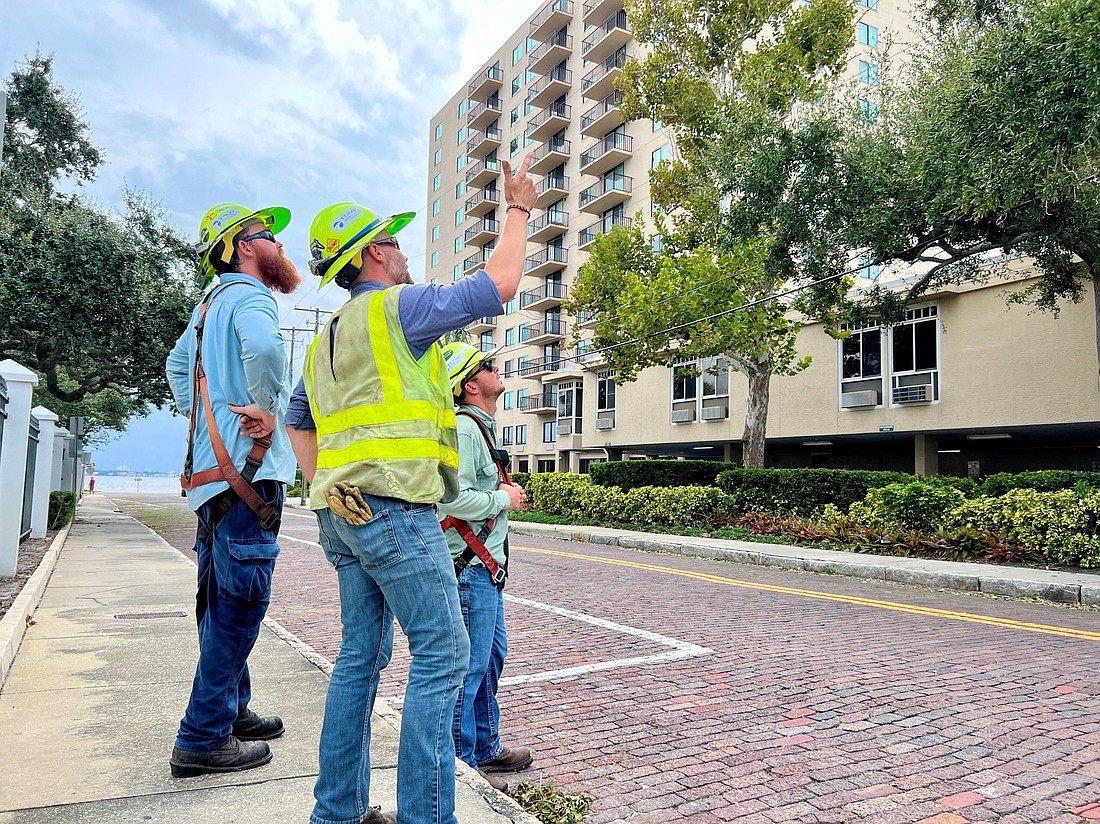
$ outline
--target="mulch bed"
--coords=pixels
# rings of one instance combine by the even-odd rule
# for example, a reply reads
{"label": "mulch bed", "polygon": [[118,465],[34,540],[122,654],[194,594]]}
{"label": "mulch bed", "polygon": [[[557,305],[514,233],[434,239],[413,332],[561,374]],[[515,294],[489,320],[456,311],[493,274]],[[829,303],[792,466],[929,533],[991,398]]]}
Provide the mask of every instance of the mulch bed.
{"label": "mulch bed", "polygon": [[0,619],[4,616],[19,594],[26,582],[36,570],[57,534],[57,530],[52,530],[40,539],[28,539],[19,546],[16,575],[14,578],[0,578]]}

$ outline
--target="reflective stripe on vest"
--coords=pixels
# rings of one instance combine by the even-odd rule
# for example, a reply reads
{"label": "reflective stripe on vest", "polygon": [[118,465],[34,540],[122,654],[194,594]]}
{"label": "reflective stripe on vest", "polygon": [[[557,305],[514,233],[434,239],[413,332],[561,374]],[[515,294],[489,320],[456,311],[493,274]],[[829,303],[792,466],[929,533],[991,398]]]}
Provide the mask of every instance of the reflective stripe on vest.
{"label": "reflective stripe on vest", "polygon": [[[311,505],[314,509],[326,506],[322,492],[337,481],[348,481],[366,493],[422,503],[448,500],[457,493],[458,456],[455,411],[442,353],[436,343],[418,360],[414,359],[405,340],[398,309],[401,286],[354,297],[334,315],[312,344],[303,373],[318,436],[317,473]],[[339,323],[333,340],[333,323]]]}

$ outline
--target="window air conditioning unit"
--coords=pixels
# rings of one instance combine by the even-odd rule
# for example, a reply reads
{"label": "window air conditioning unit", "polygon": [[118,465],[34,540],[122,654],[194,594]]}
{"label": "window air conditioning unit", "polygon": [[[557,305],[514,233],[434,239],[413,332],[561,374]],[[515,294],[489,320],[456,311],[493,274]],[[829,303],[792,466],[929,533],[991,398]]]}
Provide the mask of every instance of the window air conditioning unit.
{"label": "window air conditioning unit", "polygon": [[614,428],[614,418],[597,418],[595,424],[596,430],[609,430]]}
{"label": "window air conditioning unit", "polygon": [[681,423],[695,421],[695,409],[683,409],[681,410],[673,410],[671,414],[671,423]]}
{"label": "window air conditioning unit", "polygon": [[701,417],[703,421],[723,420],[728,417],[728,409],[724,406],[709,406],[702,409]]}
{"label": "window air conditioning unit", "polygon": [[558,422],[557,427],[557,435],[560,437],[572,434],[572,427],[571,422],[565,421],[567,422]]}
{"label": "window air conditioning unit", "polygon": [[893,403],[901,404],[926,403],[932,401],[932,388],[930,384],[924,384],[913,386],[901,386],[893,388]]}
{"label": "window air conditioning unit", "polygon": [[846,409],[868,407],[873,407],[879,404],[879,390],[863,390],[861,391],[847,392],[841,394],[841,408]]}

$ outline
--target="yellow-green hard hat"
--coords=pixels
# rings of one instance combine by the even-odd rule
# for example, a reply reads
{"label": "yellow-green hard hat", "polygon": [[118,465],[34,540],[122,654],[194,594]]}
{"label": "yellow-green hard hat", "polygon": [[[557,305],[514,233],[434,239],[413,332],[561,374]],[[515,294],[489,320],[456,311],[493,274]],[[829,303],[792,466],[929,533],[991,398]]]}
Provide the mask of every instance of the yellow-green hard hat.
{"label": "yellow-green hard hat", "polygon": [[[200,221],[199,232],[199,241],[194,248],[200,256],[200,281],[202,286],[207,286],[216,274],[209,258],[210,252],[220,239],[249,224],[259,222],[275,234],[282,232],[290,222],[291,214],[285,207],[270,207],[259,210],[250,210],[236,203],[221,203],[209,209]],[[235,250],[228,247],[224,252],[227,263]]]}
{"label": "yellow-green hard hat", "polygon": [[310,229],[310,271],[321,278],[320,286],[324,286],[336,276],[358,251],[366,246],[380,233],[384,231],[394,235],[409,224],[416,216],[415,212],[400,213],[381,219],[372,211],[361,205],[349,202],[340,202],[324,208],[314,217]]}
{"label": "yellow-green hard hat", "polygon": [[487,352],[469,344],[461,342],[453,342],[443,345],[442,350],[451,384],[453,394],[457,397],[461,394],[461,384],[475,373],[478,368],[485,362],[493,358],[503,347],[499,346]]}

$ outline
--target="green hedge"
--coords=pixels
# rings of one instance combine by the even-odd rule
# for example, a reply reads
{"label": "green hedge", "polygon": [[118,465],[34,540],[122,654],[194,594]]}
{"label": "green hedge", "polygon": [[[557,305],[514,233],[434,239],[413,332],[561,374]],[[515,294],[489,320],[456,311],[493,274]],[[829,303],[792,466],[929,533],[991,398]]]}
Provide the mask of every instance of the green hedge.
{"label": "green hedge", "polygon": [[512,482],[526,489],[532,476],[531,473],[525,472],[511,472],[509,474]]}
{"label": "green hedge", "polygon": [[980,495],[995,497],[1003,495],[1011,490],[1024,488],[1042,491],[1055,491],[1075,488],[1079,483],[1091,488],[1100,488],[1100,473],[1096,472],[1065,470],[1045,470],[1017,473],[1000,473],[989,476],[980,486]]}
{"label": "green hedge", "polygon": [[595,484],[606,487],[618,487],[624,491],[645,486],[678,487],[687,486],[714,486],[719,473],[730,468],[730,464],[716,461],[684,460],[633,460],[595,463],[589,467],[590,476]]}
{"label": "green hedge", "polygon": [[70,523],[74,516],[76,505],[76,494],[70,491],[52,491],[49,497],[47,524],[49,529],[61,529]]}
{"label": "green hedge", "polygon": [[723,496],[717,488],[705,486],[663,487],[646,486],[624,491],[616,487],[595,485],[588,475],[565,473],[544,473],[531,476],[526,488],[532,509],[538,512],[605,524],[633,524],[672,527],[696,526],[705,523],[716,514]]}
{"label": "green hedge", "polygon": [[892,484],[879,488],[869,490],[863,502],[856,502],[850,506],[849,515],[861,525],[884,530],[914,530],[922,532],[933,532],[941,528],[952,511],[966,500],[964,492],[948,484],[914,481],[907,484]]}
{"label": "green hedge", "polygon": [[734,515],[754,511],[810,515],[825,505],[832,504],[845,511],[852,504],[863,500],[869,490],[895,483],[906,484],[914,480],[914,476],[896,472],[800,468],[796,469],[728,469],[717,476],[717,486],[728,495],[726,505]]}

